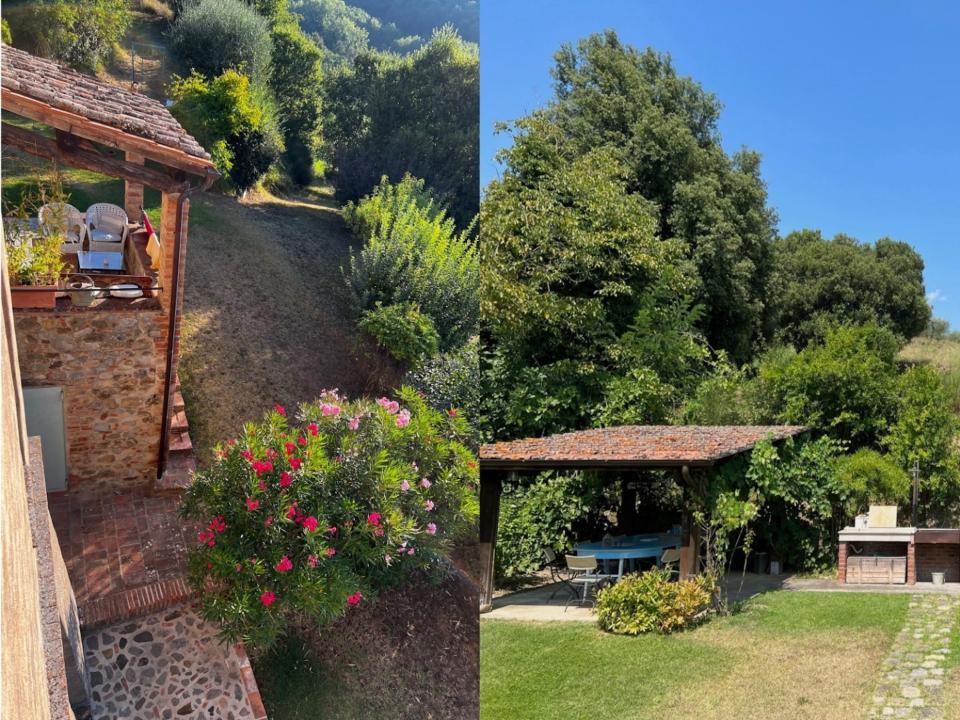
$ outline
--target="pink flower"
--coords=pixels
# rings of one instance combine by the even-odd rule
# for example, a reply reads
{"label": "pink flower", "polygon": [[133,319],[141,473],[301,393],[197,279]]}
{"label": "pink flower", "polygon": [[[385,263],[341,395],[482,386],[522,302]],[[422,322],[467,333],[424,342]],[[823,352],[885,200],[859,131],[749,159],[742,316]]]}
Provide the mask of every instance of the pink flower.
{"label": "pink flower", "polygon": [[379,512],[371,512],[367,517],[367,524],[373,526],[379,526],[381,522],[382,516]]}
{"label": "pink flower", "polygon": [[261,480],[258,483],[258,487],[261,492],[266,492],[267,488],[265,481]]}
{"label": "pink flower", "polygon": [[281,573],[290,571],[293,567],[292,561],[285,554],[281,559],[275,566],[276,571]]}
{"label": "pink flower", "polygon": [[268,591],[263,593],[260,597],[260,599],[263,605],[268,607],[274,603],[276,599],[276,595],[273,591]]}
{"label": "pink flower", "polygon": [[401,428],[405,427],[409,424],[411,416],[409,410],[403,410],[397,415],[396,419],[396,423],[397,427]]}
{"label": "pink flower", "polygon": [[329,547],[325,552],[325,554],[327,558],[331,558],[335,556],[336,554],[336,549],[332,547]]}
{"label": "pink flower", "polygon": [[408,548],[407,551],[408,556],[413,556],[415,553],[414,548],[410,547],[412,548]]}
{"label": "pink flower", "polygon": [[355,606],[359,604],[362,598],[362,593],[358,591],[348,597],[347,601],[350,606]]}
{"label": "pink flower", "polygon": [[356,430],[359,428],[360,420],[360,416],[355,416],[350,418],[348,425],[350,430]]}
{"label": "pink flower", "polygon": [[253,454],[251,450],[247,449],[246,449],[241,452],[242,457],[249,461],[253,461]]}
{"label": "pink flower", "polygon": [[382,397],[377,400],[377,404],[386,410],[391,414],[396,414],[399,410],[399,403],[396,401],[392,401],[385,397]]}
{"label": "pink flower", "polygon": [[273,518],[272,516],[268,516],[265,520],[264,522],[264,526],[267,527],[271,527],[273,523]]}
{"label": "pink flower", "polygon": [[279,455],[273,448],[268,448],[266,451],[266,456],[272,460],[276,459],[280,456]]}
{"label": "pink flower", "polygon": [[399,487],[402,492],[406,492],[410,489],[410,485],[408,481],[407,480],[403,480],[400,485]]}
{"label": "pink flower", "polygon": [[306,426],[308,431],[312,436],[317,436],[319,429],[317,423],[311,423]]}
{"label": "pink flower", "polygon": [[251,497],[246,497],[246,503],[248,510],[252,512],[258,509],[260,505],[259,501],[254,499]]}
{"label": "pink flower", "polygon": [[341,413],[341,409],[339,406],[327,403],[324,403],[321,407],[321,412],[323,416],[330,416],[337,417]]}
{"label": "pink flower", "polygon": [[431,487],[431,483],[429,479],[425,478],[424,478],[420,481],[419,486],[425,489]]}
{"label": "pink flower", "polygon": [[243,568],[242,564],[238,563],[236,564],[235,565],[235,571],[237,572],[241,572]]}
{"label": "pink flower", "polygon": [[315,554],[308,555],[308,563],[311,568],[316,568],[318,562],[318,558]]}
{"label": "pink flower", "polygon": [[277,403],[274,407],[274,411],[280,415],[282,416],[286,416],[286,411],[284,407],[278,404]]}
{"label": "pink flower", "polygon": [[293,519],[296,517],[297,513],[296,503],[295,503],[289,507],[286,513],[286,517],[289,519]]}
{"label": "pink flower", "polygon": [[289,462],[292,469],[298,470],[302,467],[302,462],[300,458],[290,458]]}
{"label": "pink flower", "polygon": [[385,554],[384,556],[384,560],[387,566],[391,565],[393,557],[389,554]]}
{"label": "pink flower", "polygon": [[281,473],[281,477],[279,483],[280,487],[289,487],[292,483],[293,480],[291,474],[285,471]]}
{"label": "pink flower", "polygon": [[305,446],[309,443],[308,442],[305,436],[299,436],[297,442],[300,446]]}
{"label": "pink flower", "polygon": [[427,534],[432,535],[430,536],[435,535],[437,531],[437,527],[435,523],[430,523],[426,526],[426,530]]}
{"label": "pink flower", "polygon": [[425,504],[425,507],[428,512],[433,510],[435,506],[433,501],[431,500],[427,500]]}
{"label": "pink flower", "polygon": [[331,526],[327,528],[327,533],[331,534],[332,535],[336,535],[337,531],[337,529],[335,526]]}
{"label": "pink flower", "polygon": [[307,531],[312,533],[316,531],[318,524],[316,517],[310,516],[305,518],[303,522],[303,527],[307,529]]}

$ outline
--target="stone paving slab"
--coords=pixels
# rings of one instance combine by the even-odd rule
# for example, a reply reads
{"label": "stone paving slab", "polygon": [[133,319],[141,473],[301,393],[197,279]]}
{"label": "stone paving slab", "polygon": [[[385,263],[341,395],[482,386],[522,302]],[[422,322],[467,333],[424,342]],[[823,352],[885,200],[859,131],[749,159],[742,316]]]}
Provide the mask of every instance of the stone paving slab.
{"label": "stone paving slab", "polygon": [[898,635],[882,667],[881,677],[873,696],[867,718],[905,718],[909,720],[925,720],[931,718],[943,718],[943,684],[946,671],[943,665],[951,653],[951,638],[960,605],[960,597],[944,594],[914,594],[911,599],[904,627]]}
{"label": "stone paving slab", "polygon": [[196,719],[251,720],[263,714],[252,709],[237,655],[232,645],[220,641],[216,626],[206,622],[189,608],[181,607],[91,631],[84,638],[85,652],[90,670],[92,690],[92,716],[94,720],[121,718],[154,718],[167,720]]}

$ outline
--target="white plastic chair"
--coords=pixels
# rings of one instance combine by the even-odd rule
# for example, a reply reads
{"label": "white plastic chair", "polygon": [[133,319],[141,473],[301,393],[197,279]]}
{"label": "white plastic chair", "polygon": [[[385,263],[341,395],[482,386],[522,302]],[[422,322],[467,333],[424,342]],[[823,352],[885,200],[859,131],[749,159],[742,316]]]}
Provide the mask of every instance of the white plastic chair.
{"label": "white plastic chair", "polygon": [[61,245],[61,253],[77,253],[83,249],[83,242],[87,235],[87,227],[82,213],[74,206],[64,203],[50,203],[42,206],[38,213],[39,226],[44,236],[58,233],[63,235],[65,240]]}
{"label": "white plastic chair", "polygon": [[660,559],[660,566],[670,569],[671,577],[672,579],[675,575],[679,579],[679,564],[681,553],[679,549],[675,548],[668,548],[663,553]]}
{"label": "white plastic chair", "polygon": [[128,234],[128,217],[125,211],[118,206],[107,203],[99,203],[88,207],[86,214],[86,220],[89,248],[91,252],[123,252]]}

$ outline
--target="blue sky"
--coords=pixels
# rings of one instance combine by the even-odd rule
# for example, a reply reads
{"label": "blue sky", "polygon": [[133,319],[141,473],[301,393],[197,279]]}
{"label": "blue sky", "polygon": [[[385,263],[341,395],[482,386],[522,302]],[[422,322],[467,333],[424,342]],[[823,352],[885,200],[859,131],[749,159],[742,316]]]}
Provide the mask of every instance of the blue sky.
{"label": "blue sky", "polygon": [[771,3],[663,0],[484,0],[481,6],[481,181],[483,186],[498,174],[493,155],[509,138],[492,134],[494,121],[519,118],[550,99],[552,55],[561,43],[613,27],[624,42],[670,52],[680,73],[696,78],[725,103],[720,125],[725,147],[730,151],[745,145],[761,152],[770,201],[779,214],[781,233],[804,227],[821,229],[828,237],[840,231],[866,241],[888,236],[910,242],[926,261],[926,287],[936,315],[960,329],[960,97],[957,87],[960,64],[960,3],[903,1]]}

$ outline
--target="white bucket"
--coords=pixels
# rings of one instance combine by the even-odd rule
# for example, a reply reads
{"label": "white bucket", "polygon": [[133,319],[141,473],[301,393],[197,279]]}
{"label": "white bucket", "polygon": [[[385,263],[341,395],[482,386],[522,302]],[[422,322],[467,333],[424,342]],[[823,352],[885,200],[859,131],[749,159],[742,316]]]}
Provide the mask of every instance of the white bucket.
{"label": "white bucket", "polygon": [[945,581],[945,572],[932,572],[931,574],[933,585],[943,585]]}

